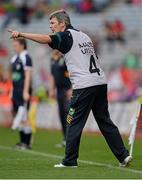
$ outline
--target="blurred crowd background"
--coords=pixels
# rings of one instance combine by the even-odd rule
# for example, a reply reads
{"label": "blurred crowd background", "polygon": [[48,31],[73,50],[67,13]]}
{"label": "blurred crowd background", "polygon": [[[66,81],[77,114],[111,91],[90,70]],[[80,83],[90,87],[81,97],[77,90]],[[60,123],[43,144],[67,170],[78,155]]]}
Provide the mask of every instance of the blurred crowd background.
{"label": "blurred crowd background", "polygon": [[[11,43],[9,39],[9,35],[7,32],[7,28],[17,29],[21,31],[40,33],[50,33],[48,16],[53,11],[59,9],[65,9],[70,14],[73,26],[80,29],[90,35],[94,43],[96,51],[101,61],[101,64],[106,73],[108,82],[108,95],[110,103],[123,102],[129,102],[141,97],[142,93],[142,15],[142,0],[67,0],[30,0],[32,1],[24,0],[0,0],[0,108],[9,109],[11,105],[9,95],[11,86],[9,70],[9,61],[13,54]],[[52,51],[48,46],[34,43],[28,41],[29,52],[33,59],[34,64],[33,77],[33,84],[34,96],[38,97],[40,102],[48,102],[49,100],[48,95],[49,83],[51,76],[51,64],[50,60]]]}

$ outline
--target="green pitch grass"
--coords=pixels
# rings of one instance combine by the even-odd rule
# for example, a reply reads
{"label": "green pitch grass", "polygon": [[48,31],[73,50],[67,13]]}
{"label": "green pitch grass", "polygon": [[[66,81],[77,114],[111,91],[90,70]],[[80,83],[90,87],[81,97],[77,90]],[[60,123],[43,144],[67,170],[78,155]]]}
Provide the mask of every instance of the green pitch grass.
{"label": "green pitch grass", "polygon": [[[50,178],[59,179],[84,178],[82,179],[91,178],[108,178],[106,179],[113,178],[136,178],[142,179],[142,140],[136,140],[134,151],[134,160],[132,163],[132,165],[127,168],[119,168],[117,160],[113,156],[105,142],[104,138],[102,136],[94,135],[83,135],[82,138],[80,150],[80,159],[78,168],[66,168],[60,169],[52,167],[54,164],[59,163],[64,154],[64,149],[55,148],[55,144],[61,142],[61,134],[58,132],[38,131],[34,138],[35,140],[32,151],[19,151],[14,148],[14,144],[18,141],[18,137],[17,132],[12,132],[10,129],[0,128],[0,179],[18,179],[23,178],[28,179],[32,178],[35,179]],[[125,142],[127,145],[127,141],[125,138]]]}

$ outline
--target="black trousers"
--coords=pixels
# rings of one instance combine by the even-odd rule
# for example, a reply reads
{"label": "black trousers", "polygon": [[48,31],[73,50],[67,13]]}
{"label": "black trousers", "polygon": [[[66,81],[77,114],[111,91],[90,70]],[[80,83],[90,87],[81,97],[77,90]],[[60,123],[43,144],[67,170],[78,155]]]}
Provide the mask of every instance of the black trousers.
{"label": "black trousers", "polygon": [[59,113],[60,120],[62,129],[62,134],[63,132],[64,141],[66,138],[66,123],[67,125],[66,121],[69,109],[69,100],[67,98],[66,94],[67,90],[62,88],[61,88],[57,90],[57,98]]}
{"label": "black trousers", "polygon": [[107,85],[100,85],[96,86],[82,89],[75,90],[74,89],[69,112],[67,119],[67,124],[66,141],[65,158],[64,158],[62,163],[69,166],[72,165],[77,165],[77,159],[79,155],[79,148],[81,135],[89,114],[91,109],[96,120],[100,130],[105,138],[108,145],[113,153],[119,161],[120,162],[122,162],[129,154],[124,145],[121,137],[117,127],[115,126],[110,118],[110,116],[108,110],[107,89]]}

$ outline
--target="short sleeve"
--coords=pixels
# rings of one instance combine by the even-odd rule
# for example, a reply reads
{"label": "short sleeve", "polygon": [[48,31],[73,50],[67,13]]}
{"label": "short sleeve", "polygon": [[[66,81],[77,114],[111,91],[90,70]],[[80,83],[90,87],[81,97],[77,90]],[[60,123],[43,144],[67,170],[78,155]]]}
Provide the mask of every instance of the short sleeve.
{"label": "short sleeve", "polygon": [[61,53],[65,54],[70,51],[71,48],[73,43],[73,39],[71,33],[68,31],[64,31],[66,32],[60,32],[55,34],[51,34],[50,36],[52,41],[49,45],[51,48],[59,50]]}
{"label": "short sleeve", "polygon": [[33,66],[31,57],[28,55],[26,55],[26,60],[24,68],[26,71],[28,69],[32,69],[32,65]]}

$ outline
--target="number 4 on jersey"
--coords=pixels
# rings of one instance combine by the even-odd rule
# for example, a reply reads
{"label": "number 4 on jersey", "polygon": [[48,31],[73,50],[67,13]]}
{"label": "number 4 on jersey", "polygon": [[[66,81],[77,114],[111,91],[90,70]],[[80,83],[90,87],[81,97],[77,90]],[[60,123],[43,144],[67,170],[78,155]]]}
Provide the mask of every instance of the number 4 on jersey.
{"label": "number 4 on jersey", "polygon": [[93,55],[91,55],[90,60],[90,65],[89,69],[90,73],[98,73],[96,74],[100,75],[100,70],[101,69],[97,68],[95,60]]}

